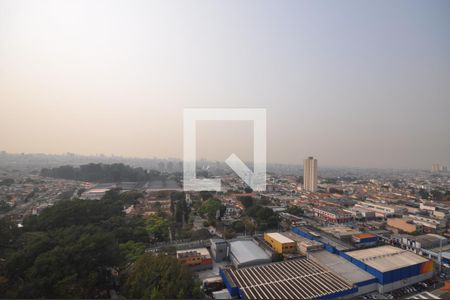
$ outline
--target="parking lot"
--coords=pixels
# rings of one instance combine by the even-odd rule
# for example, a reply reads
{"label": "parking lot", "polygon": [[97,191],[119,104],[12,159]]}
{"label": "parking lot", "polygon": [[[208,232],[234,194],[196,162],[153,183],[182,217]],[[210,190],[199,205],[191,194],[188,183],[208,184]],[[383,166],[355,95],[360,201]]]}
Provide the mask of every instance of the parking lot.
{"label": "parking lot", "polygon": [[437,279],[429,279],[429,280],[422,282],[396,290],[391,293],[381,294],[377,293],[373,293],[360,297],[363,299],[397,299],[401,298],[405,299],[410,297],[416,294],[426,291],[430,291],[435,289],[442,285]]}

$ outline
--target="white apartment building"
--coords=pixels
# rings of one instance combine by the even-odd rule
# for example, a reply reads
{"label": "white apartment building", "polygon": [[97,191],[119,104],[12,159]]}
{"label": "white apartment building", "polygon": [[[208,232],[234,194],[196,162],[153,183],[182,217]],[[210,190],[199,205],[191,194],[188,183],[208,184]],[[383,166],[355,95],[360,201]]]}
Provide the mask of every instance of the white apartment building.
{"label": "white apartment building", "polygon": [[317,191],[317,160],[312,157],[308,157],[308,158],[304,160],[304,179],[303,177],[304,182],[303,187],[304,185],[304,190],[308,191],[313,192]]}

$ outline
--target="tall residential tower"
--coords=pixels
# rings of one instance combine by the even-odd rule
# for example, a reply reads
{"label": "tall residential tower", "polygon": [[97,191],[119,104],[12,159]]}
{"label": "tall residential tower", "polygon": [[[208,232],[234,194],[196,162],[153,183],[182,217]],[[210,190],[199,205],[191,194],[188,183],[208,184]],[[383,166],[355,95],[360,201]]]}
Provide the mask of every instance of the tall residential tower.
{"label": "tall residential tower", "polygon": [[312,157],[308,157],[308,158],[304,160],[304,172],[303,183],[304,190],[312,192],[315,192],[317,189],[317,160]]}

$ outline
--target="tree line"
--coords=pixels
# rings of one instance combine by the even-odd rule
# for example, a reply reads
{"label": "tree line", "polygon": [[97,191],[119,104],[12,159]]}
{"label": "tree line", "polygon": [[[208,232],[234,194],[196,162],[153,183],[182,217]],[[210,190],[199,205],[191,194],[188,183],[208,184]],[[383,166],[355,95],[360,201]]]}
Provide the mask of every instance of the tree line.
{"label": "tree line", "polygon": [[90,164],[82,165],[78,167],[67,165],[54,168],[45,168],[41,170],[40,175],[46,177],[58,178],[72,180],[98,182],[141,182],[150,180],[165,179],[165,178],[160,172],[155,170],[147,171],[140,167],[136,168],[120,163],[113,164],[91,163]]}

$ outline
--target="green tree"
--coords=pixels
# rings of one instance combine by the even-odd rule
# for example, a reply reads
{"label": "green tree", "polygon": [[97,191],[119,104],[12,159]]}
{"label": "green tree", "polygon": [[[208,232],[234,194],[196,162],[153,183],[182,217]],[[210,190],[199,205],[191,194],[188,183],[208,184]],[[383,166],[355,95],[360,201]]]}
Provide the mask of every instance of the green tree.
{"label": "green tree", "polygon": [[199,193],[202,200],[205,201],[208,199],[209,199],[213,197],[213,194],[211,192],[207,191],[200,191],[200,193]]}
{"label": "green tree", "polygon": [[156,214],[149,217],[146,223],[147,223],[147,227],[146,228],[149,233],[153,235],[154,240],[159,241],[164,241],[168,239],[169,233],[169,223],[168,219],[164,214],[160,213],[161,214]]}
{"label": "green tree", "polygon": [[211,235],[208,229],[204,228],[197,230],[192,232],[191,237],[192,240],[202,240],[207,239],[211,237]]}
{"label": "green tree", "polygon": [[84,225],[101,222],[110,218],[113,216],[123,215],[122,209],[122,205],[113,201],[100,201],[80,200],[69,200],[59,201],[53,206],[44,210],[39,216],[35,216],[25,219],[24,224],[26,231],[42,231],[77,225]]}
{"label": "green tree", "polygon": [[232,229],[236,232],[241,233],[245,231],[245,224],[241,221],[234,221],[232,225]]}
{"label": "green tree", "polygon": [[164,255],[160,255],[149,253],[144,253],[135,263],[132,267],[124,287],[124,293],[127,297],[132,298],[164,299],[171,298],[199,298],[202,296],[199,282],[195,280],[193,275],[185,266],[179,265],[175,257]]}
{"label": "green tree", "polygon": [[206,200],[208,201],[203,202],[199,210],[198,211],[201,215],[209,217],[207,218],[209,219],[215,219],[216,217],[217,211],[220,211],[221,207],[221,203],[219,200],[210,198],[212,199]]}
{"label": "green tree", "polygon": [[244,217],[245,218],[242,218],[243,225],[244,223],[246,233],[251,235],[255,233],[254,232],[256,228],[254,223],[252,219],[248,217]]}
{"label": "green tree", "polygon": [[0,181],[0,186],[9,186],[15,183],[14,179],[9,178],[5,178],[7,179],[2,179],[4,180]]}
{"label": "green tree", "polygon": [[419,189],[418,193],[421,199],[429,199],[430,194],[425,190],[421,188],[422,189]]}
{"label": "green tree", "polygon": [[91,201],[79,200],[66,200],[58,202],[52,207],[46,209],[38,216],[29,217],[24,220],[24,227],[20,228],[5,219],[0,220],[0,277],[3,278],[0,287],[0,295],[10,298],[32,298],[36,297],[55,298],[89,298],[108,297],[107,290],[112,287],[111,268],[119,268],[128,260],[134,260],[143,250],[143,242],[148,241],[147,225],[141,217],[129,217],[124,215],[120,201],[114,198],[110,200]]}
{"label": "green tree", "polygon": [[12,208],[6,201],[2,200],[0,200],[0,213],[4,213],[10,211]]}
{"label": "green tree", "polygon": [[133,262],[137,260],[145,251],[145,246],[144,244],[139,242],[135,242],[130,240],[131,241],[129,241],[125,243],[119,244],[119,248],[122,255],[125,258],[126,262]]}
{"label": "green tree", "polygon": [[22,298],[66,298],[70,297],[85,298],[92,298],[105,297],[111,282],[110,274],[108,268],[119,264],[121,260],[118,247],[113,234],[93,225],[77,226],[59,229],[48,233],[28,234],[27,241],[24,248],[16,252],[7,263],[8,278],[16,283],[17,297]]}
{"label": "green tree", "polygon": [[240,196],[242,197],[238,197],[238,199],[247,210],[249,208],[255,204],[254,201],[253,197],[249,196]]}
{"label": "green tree", "polygon": [[303,214],[303,209],[297,206],[290,206],[286,211],[287,213],[297,216],[302,216]]}
{"label": "green tree", "polygon": [[184,198],[180,200],[179,199],[176,203],[175,210],[175,218],[176,222],[181,224],[185,224],[187,223],[189,218],[190,210]]}
{"label": "green tree", "polygon": [[236,232],[235,234],[234,230],[230,229],[226,228],[228,229],[225,229],[223,233],[223,237],[226,239],[231,239],[235,237],[236,237]]}
{"label": "green tree", "polygon": [[246,210],[245,209],[245,214],[248,216],[253,218],[256,222],[256,223],[258,230],[261,230],[274,229],[278,227],[279,219],[278,214],[274,213],[272,209],[266,207],[258,206],[260,205],[255,205]]}

